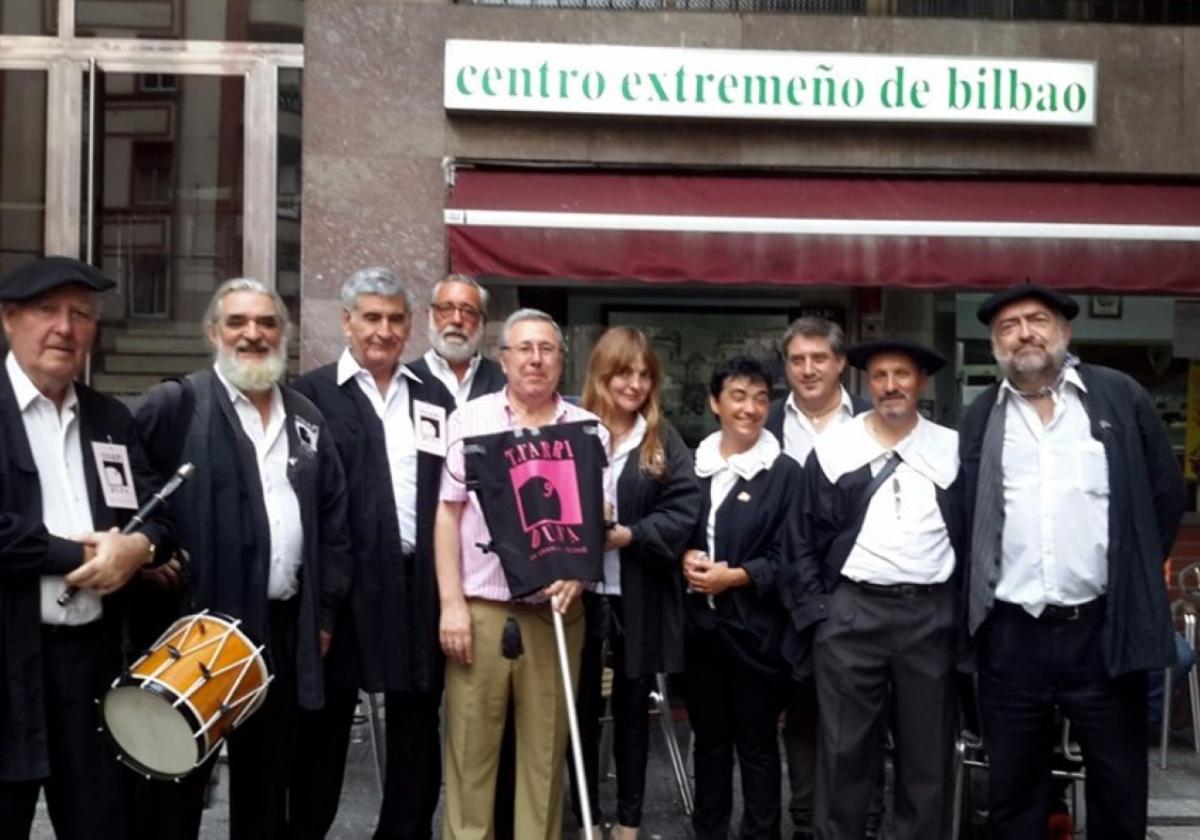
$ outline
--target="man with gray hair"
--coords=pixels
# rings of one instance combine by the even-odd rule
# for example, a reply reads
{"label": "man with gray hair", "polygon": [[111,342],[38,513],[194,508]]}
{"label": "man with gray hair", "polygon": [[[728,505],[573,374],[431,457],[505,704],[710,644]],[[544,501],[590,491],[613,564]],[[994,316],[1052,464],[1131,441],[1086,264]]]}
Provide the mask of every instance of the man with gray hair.
{"label": "man with gray hair", "polygon": [[292,806],[293,825],[312,837],[324,837],[336,816],[353,717],[360,687],[372,693],[385,691],[387,712],[385,789],[375,839],[428,837],[440,792],[440,709],[444,662],[438,640],[438,596],[434,565],[432,532],[446,442],[446,424],[455,402],[432,376],[419,377],[400,361],[412,326],[412,297],[407,285],[386,268],[365,268],[350,275],[341,288],[341,323],[347,346],[338,361],[303,375],[293,385],[324,413],[346,471],[354,585],[337,617],[331,650],[325,661],[327,703],[323,711],[307,715]]}
{"label": "man with gray hair", "polygon": [[421,358],[410,364],[411,371],[426,382],[435,379],[443,384],[457,405],[504,388],[505,378],[498,364],[482,355],[479,350],[487,317],[488,292],[473,276],[452,273],[438,282],[434,288],[428,314],[428,336],[430,348]]}
{"label": "man with gray hair", "polygon": [[[225,281],[215,292],[205,317],[205,332],[214,352],[214,367],[151,388],[135,415],[152,466],[165,477],[183,463],[195,464],[195,474],[172,499],[181,545],[190,552],[186,600],[197,609],[210,609],[240,620],[242,628],[265,648],[273,680],[264,705],[229,737],[231,838],[289,837],[287,808],[289,780],[300,710],[316,710],[325,704],[321,658],[329,647],[336,614],[350,583],[351,563],[347,534],[345,481],[334,441],[323,416],[309,400],[281,383],[287,368],[288,311],[277,292],[254,279]],[[205,788],[216,756],[179,783],[147,782],[139,828],[155,838],[193,838],[198,835]]]}
{"label": "man with gray hair", "polygon": [[1080,744],[1087,775],[1086,802],[1090,837],[1146,837],[1148,782],[1145,738],[1147,673],[1175,664],[1174,629],[1162,572],[1188,500],[1178,461],[1151,398],[1136,380],[1113,369],[1081,362],[1067,350],[1078,305],[1072,297],[1034,283],[1002,289],[980,304],[976,316],[987,328],[1003,380],[977,396],[960,421],[963,503],[970,546],[967,579],[967,623],[976,657],[981,724],[990,760],[988,836],[1006,839],[1045,835],[1050,805],[1054,708],[1060,709]]}
{"label": "man with gray hair", "polygon": [[[565,697],[558,668],[551,609],[564,615],[566,641],[573,679],[577,677],[584,627],[580,580],[556,580],[529,598],[514,600],[498,555],[486,549],[493,542],[478,493],[466,485],[463,439],[519,429],[598,419],[591,413],[565,402],[558,393],[566,348],[560,327],[545,312],[522,308],[505,320],[500,359],[507,384],[504,390],[471,401],[452,414],[435,527],[437,579],[441,605],[439,639],[446,656],[445,808],[442,823],[444,840],[492,837],[495,831],[493,808],[496,770],[508,698],[513,697],[517,752],[514,836],[522,840],[562,836],[563,767],[567,736]],[[600,427],[601,439],[607,449],[607,433]],[[603,486],[608,487],[608,470],[604,467]]]}

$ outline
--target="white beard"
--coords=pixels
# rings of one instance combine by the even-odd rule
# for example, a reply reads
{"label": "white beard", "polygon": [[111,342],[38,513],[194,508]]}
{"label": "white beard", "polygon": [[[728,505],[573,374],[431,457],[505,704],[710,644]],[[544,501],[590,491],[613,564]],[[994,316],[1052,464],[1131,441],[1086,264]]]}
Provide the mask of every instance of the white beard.
{"label": "white beard", "polygon": [[235,351],[230,351],[223,347],[216,354],[216,367],[227,381],[239,390],[247,392],[260,392],[268,390],[282,380],[287,370],[287,358],[282,348],[270,351],[265,361],[259,362],[247,362],[239,360]]}
{"label": "white beard", "polygon": [[482,328],[477,331],[474,335],[461,342],[456,339],[446,339],[431,322],[428,327],[428,338],[431,346],[437,354],[450,363],[457,364],[470,360],[476,353],[482,337]]}

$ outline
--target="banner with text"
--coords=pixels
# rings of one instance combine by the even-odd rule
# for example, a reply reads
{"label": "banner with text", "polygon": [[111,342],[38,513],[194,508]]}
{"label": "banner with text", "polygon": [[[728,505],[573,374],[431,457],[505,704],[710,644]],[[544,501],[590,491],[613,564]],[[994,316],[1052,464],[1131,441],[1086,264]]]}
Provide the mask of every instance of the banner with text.
{"label": "banner with text", "polygon": [[689,118],[1018,124],[1088,126],[1095,125],[1096,62],[991,58],[671,48],[468,40],[451,40],[445,46],[444,103],[446,110]]}

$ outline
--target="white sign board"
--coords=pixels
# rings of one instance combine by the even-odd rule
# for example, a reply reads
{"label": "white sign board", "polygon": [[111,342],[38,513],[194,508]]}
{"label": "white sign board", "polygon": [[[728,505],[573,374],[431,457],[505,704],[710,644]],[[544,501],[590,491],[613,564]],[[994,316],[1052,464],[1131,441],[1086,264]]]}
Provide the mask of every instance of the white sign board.
{"label": "white sign board", "polygon": [[689,118],[1015,124],[1089,126],[1095,123],[1096,62],[807,52],[755,51],[464,40],[451,40],[445,45],[444,102],[446,110]]}

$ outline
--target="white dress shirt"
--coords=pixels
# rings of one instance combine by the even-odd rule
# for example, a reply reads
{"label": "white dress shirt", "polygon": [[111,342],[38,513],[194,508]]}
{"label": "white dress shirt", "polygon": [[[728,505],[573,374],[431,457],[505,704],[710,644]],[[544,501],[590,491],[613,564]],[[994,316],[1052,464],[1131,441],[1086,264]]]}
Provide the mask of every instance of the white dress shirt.
{"label": "white dress shirt", "polygon": [[299,572],[303,558],[303,533],[299,502],[287,474],[289,463],[289,445],[285,427],[286,415],[279,386],[272,386],[270,414],[265,429],[258,409],[245,394],[231,384],[217,371],[217,376],[227,392],[244,431],[253,445],[270,533],[270,560],[267,597],[273,600],[285,600],[295,595],[299,588]]}
{"label": "white dress shirt", "polygon": [[853,418],[854,414],[853,404],[849,395],[845,388],[839,386],[842,401],[822,429],[818,430],[813,421],[796,404],[794,392],[789,394],[784,403],[784,418],[783,429],[784,435],[783,448],[785,453],[803,465],[811,452],[817,437]]}
{"label": "white dress shirt", "polygon": [[997,399],[1007,400],[1002,464],[1005,507],[1000,575],[995,598],[1022,606],[1030,615],[1039,616],[1046,605],[1078,605],[1103,595],[1107,587],[1108,516],[1109,502],[1108,465],[1103,444],[1092,437],[1090,423],[1082,398],[1087,389],[1073,367],[1066,372],[1062,387],[1052,395],[1054,405],[1051,420],[1044,425],[1033,406],[1004,381]]}
{"label": "white dress shirt", "polygon": [[782,450],[774,435],[764,430],[751,448],[726,458],[720,453],[721,431],[714,432],[702,440],[696,451],[695,474],[702,478],[711,476],[710,491],[710,507],[706,524],[706,536],[707,554],[715,563],[724,560],[716,555],[715,524],[717,512],[739,479],[750,480],[760,472],[771,468]]}
{"label": "white dress shirt", "polygon": [[[84,452],[81,441],[78,403],[74,385],[69,386],[60,412],[53,402],[42,394],[27,376],[10,351],[5,362],[37,472],[42,501],[43,523],[51,535],[67,538],[94,531],[94,527],[82,460],[92,454]],[[67,625],[87,624],[100,618],[103,612],[100,596],[91,590],[82,589],[63,607],[56,602],[66,587],[63,576],[42,576],[40,580],[41,621],[46,624]]]}
{"label": "white dress shirt", "polygon": [[352,377],[367,398],[383,425],[387,458],[403,550],[407,553],[415,552],[417,523],[417,454],[415,433],[411,415],[408,377],[419,383],[420,379],[404,365],[398,365],[386,393],[380,394],[375,379],[368,371],[361,367],[347,348],[338,361],[337,378],[339,387]]}
{"label": "white dress shirt", "polygon": [[480,363],[481,356],[477,353],[470,361],[466,372],[461,383],[447,361],[440,356],[431,348],[424,353],[424,358],[430,370],[437,379],[443,383],[455,400],[456,408],[468,402],[471,387]]}
{"label": "white dress shirt", "polygon": [[950,579],[956,560],[947,527],[937,502],[937,489],[945,490],[953,483],[958,471],[958,433],[920,417],[911,433],[889,451],[868,432],[866,420],[870,413],[860,415],[828,436],[823,436],[816,445],[822,468],[832,481],[868,463],[873,476],[877,475],[894,451],[902,461],[870,500],[861,529],[840,573],[851,580],[883,585],[940,583]]}
{"label": "white dress shirt", "polygon": [[[634,424],[628,435],[618,443],[611,459],[612,495],[612,503],[614,507],[614,519],[618,510],[618,491],[619,479],[630,457],[634,455],[644,440],[646,429],[646,421],[640,413],[636,415]],[[620,549],[604,551],[603,564],[603,582],[599,590],[608,595],[620,595]]]}

